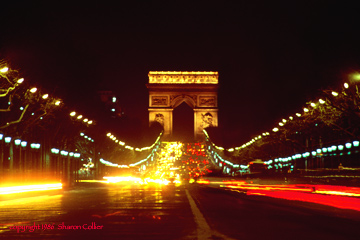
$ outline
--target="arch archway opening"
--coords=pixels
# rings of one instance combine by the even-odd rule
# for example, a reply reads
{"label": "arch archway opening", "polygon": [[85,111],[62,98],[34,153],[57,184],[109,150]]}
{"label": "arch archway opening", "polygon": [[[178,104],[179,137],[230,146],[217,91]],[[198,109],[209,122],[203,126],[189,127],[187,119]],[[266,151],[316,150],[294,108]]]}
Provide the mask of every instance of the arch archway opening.
{"label": "arch archway opening", "polygon": [[194,112],[192,108],[185,102],[183,102],[173,110],[173,132],[172,137],[174,141],[175,141],[190,142],[188,143],[194,142]]}

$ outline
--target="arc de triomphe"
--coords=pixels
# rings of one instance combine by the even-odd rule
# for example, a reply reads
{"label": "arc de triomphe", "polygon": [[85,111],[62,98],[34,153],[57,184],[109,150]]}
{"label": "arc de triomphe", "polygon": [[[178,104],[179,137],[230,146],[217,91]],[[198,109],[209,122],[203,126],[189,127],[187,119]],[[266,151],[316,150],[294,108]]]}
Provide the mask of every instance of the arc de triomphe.
{"label": "arc de triomphe", "polygon": [[217,101],[218,83],[218,72],[173,72],[151,71],[148,73],[149,78],[149,82],[147,85],[149,92],[149,123],[151,124],[155,121],[159,122],[164,127],[164,138],[166,139],[172,136],[173,132],[173,110],[184,102],[194,110],[194,140],[203,140],[204,138],[203,129],[210,126],[214,127],[218,127],[218,105]]}

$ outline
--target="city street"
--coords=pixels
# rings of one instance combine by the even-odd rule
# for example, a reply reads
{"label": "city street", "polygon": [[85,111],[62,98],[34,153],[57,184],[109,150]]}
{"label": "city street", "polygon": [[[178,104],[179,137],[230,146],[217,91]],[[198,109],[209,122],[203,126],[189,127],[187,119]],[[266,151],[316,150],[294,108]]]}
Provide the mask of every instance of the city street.
{"label": "city street", "polygon": [[0,44],[0,240],[44,239],[71,240],[137,240],[360,240],[360,41],[358,4],[341,1],[125,1],[68,1],[3,1],[0,10],[1,25]]}
{"label": "city street", "polygon": [[[187,236],[194,236],[196,228],[188,201],[183,188],[176,188],[172,186],[153,186],[121,185],[100,185],[96,184],[81,185],[74,190],[66,191],[61,194],[0,202],[1,210],[2,238],[7,239],[70,239],[78,238],[86,239],[183,239]],[[11,230],[15,226],[34,226],[40,226],[40,229],[29,229]]]}
{"label": "city street", "polygon": [[151,184],[147,185],[129,184],[82,183],[74,189],[44,196],[35,196],[28,198],[16,199],[0,202],[0,223],[1,239],[338,239],[359,239],[358,226],[360,222],[360,212],[351,210],[343,210],[316,204],[284,200],[258,196],[250,196],[243,193],[206,186],[194,183],[180,186]]}

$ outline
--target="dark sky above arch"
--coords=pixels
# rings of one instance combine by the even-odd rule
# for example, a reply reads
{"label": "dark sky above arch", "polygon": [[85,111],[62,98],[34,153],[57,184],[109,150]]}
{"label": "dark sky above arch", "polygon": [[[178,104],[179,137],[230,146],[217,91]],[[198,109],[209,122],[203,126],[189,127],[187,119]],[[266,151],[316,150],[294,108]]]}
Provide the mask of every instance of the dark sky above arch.
{"label": "dark sky above arch", "polygon": [[218,71],[220,84],[219,97],[219,123],[227,137],[234,143],[242,143],[259,134],[270,129],[281,119],[300,110],[308,100],[314,99],[322,88],[340,87],[349,72],[359,70],[360,61],[359,6],[349,2],[320,0],[316,1],[132,1],[128,3],[104,1],[13,1],[4,2],[0,9],[1,30],[0,35],[0,54],[22,72],[26,79],[51,90],[53,94],[63,97],[75,107],[85,107],[98,89],[111,89],[117,94],[129,117],[147,125],[148,92],[145,85],[148,81],[148,71]]}

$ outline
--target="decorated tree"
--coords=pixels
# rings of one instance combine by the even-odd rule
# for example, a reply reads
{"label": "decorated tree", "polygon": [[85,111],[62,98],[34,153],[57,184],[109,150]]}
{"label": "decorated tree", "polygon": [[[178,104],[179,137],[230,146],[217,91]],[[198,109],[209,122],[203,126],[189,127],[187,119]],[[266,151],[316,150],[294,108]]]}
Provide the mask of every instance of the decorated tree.
{"label": "decorated tree", "polygon": [[232,151],[232,157],[236,162],[243,163],[259,158],[262,159],[272,159],[284,156],[290,156],[296,153],[307,152],[331,143],[335,144],[358,139],[360,134],[360,96],[357,83],[360,79],[360,74],[353,74],[350,79],[350,83],[345,83],[343,88],[339,90],[326,89],[321,91],[319,98],[314,101],[309,101],[303,109],[303,112],[292,115],[287,118],[280,121],[277,126],[272,129],[271,133],[263,133],[242,146]]}

